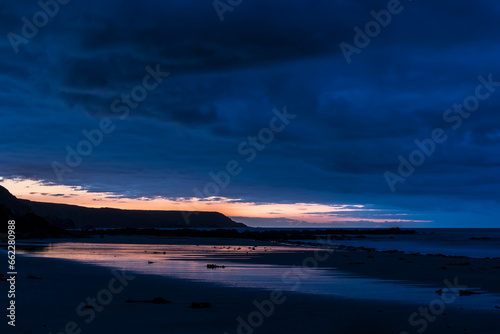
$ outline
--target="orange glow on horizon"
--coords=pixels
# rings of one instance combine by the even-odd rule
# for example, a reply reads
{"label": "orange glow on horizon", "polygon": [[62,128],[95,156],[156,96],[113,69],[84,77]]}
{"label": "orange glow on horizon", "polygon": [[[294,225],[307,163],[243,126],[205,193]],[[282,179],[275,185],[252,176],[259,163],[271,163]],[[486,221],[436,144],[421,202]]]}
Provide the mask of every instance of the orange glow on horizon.
{"label": "orange glow on horizon", "polygon": [[363,221],[377,223],[422,222],[428,221],[395,218],[399,215],[394,215],[395,219],[380,219],[376,218],[364,219],[357,217],[336,216],[331,214],[337,211],[364,211],[378,211],[361,205],[330,205],[311,203],[297,203],[291,204],[269,203],[264,204],[240,201],[226,198],[216,200],[192,198],[180,198],[173,200],[162,198],[127,198],[111,193],[103,193],[91,192],[81,187],[74,187],[59,185],[46,185],[39,181],[24,179],[6,179],[0,178],[0,185],[6,188],[16,197],[33,201],[74,205],[97,208],[103,207],[133,210],[171,210],[194,211],[218,211],[230,217],[236,217],[290,219],[312,223],[353,222]]}

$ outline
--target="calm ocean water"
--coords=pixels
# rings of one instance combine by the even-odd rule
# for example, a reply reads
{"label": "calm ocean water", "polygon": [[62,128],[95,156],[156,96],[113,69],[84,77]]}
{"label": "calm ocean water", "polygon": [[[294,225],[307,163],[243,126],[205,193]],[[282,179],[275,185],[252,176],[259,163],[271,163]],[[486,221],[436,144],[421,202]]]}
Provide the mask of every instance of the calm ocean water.
{"label": "calm ocean water", "polygon": [[387,235],[379,236],[368,235],[364,238],[354,238],[350,240],[333,240],[328,243],[349,246],[374,248],[378,250],[395,250],[426,254],[440,254],[458,256],[465,256],[477,258],[493,257],[500,257],[500,229],[414,229],[420,233],[413,235],[399,235],[391,236]]}
{"label": "calm ocean water", "polygon": [[[273,252],[296,252],[295,248],[279,246],[257,247],[239,246],[230,244],[231,240],[227,239],[228,245],[204,245],[132,244],[111,244],[68,242],[36,245],[29,243],[31,250],[21,251],[26,256],[49,257],[76,261],[88,264],[128,270],[132,272],[214,283],[221,285],[263,289],[279,289],[311,294],[331,295],[343,298],[365,300],[363,299],[419,305],[434,299],[436,286],[415,285],[405,282],[381,280],[358,276],[334,269],[312,269],[304,268],[299,272],[295,272],[296,268],[278,265],[269,265],[235,262],[238,258],[247,258]],[[331,240],[332,245],[360,246],[385,250],[398,250],[413,253],[453,255],[475,257],[500,257],[500,229],[418,229],[419,234],[411,235],[377,236],[367,235],[363,238],[354,238],[350,240]],[[480,310],[493,310],[492,305],[498,305],[499,295],[485,293],[472,299],[460,298],[453,307]],[[208,262],[226,266],[224,269],[209,270],[205,267]],[[296,289],[297,280],[301,283]]]}
{"label": "calm ocean water", "polygon": [[[379,236],[369,235],[365,235],[364,238],[354,238],[350,240],[333,240],[328,243],[333,244],[360,247],[374,248],[381,251],[388,250],[397,250],[411,253],[434,254],[439,254],[455,256],[466,256],[476,258],[482,258],[489,257],[491,258],[500,257],[500,228],[414,228],[419,234],[411,235],[383,235]],[[249,228],[253,231],[278,230],[326,230],[329,228]],[[316,243],[326,243],[323,236],[319,236],[320,241],[314,240],[296,240]],[[250,229],[246,228],[235,228],[240,232]],[[200,230],[214,230],[214,228],[200,228]],[[356,230],[373,230],[369,228],[365,229],[359,228]],[[412,228],[403,228],[403,230],[409,230]],[[353,228],[344,230],[355,230]],[[162,230],[167,230],[170,228],[166,228]]]}

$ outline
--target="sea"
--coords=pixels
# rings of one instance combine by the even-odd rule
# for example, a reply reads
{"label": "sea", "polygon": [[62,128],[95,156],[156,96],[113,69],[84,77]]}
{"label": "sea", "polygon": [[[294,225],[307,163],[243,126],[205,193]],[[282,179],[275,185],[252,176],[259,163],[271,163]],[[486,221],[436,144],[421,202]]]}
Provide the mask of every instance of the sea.
{"label": "sea", "polygon": [[[342,235],[353,237],[349,240],[327,240],[325,235],[319,234],[313,239],[309,240],[294,240],[297,242],[304,242],[316,244],[325,244],[372,248],[381,251],[398,250],[406,253],[439,254],[450,256],[464,256],[474,258],[496,258],[500,257],[500,228],[402,228],[402,230],[414,230],[419,233],[413,234],[391,235],[351,234],[347,233]],[[323,231],[337,228],[332,227],[328,228],[234,228],[240,232],[247,230],[262,232],[268,230],[288,231],[292,230]],[[349,231],[353,230],[364,231],[371,231],[375,229],[371,228],[343,228],[340,230]],[[193,228],[199,230],[216,230],[216,228]],[[158,228],[158,230],[169,230],[177,228]]]}
{"label": "sea", "polygon": [[318,243],[358,247],[373,248],[380,251],[396,250],[408,253],[435,254],[441,254],[449,256],[465,256],[473,258],[500,258],[500,229],[496,228],[439,228],[435,229],[428,228],[424,229],[414,229],[419,233],[408,235],[365,235],[361,238],[355,238],[359,235],[352,235],[352,240],[327,240],[323,237],[318,235],[318,239],[312,241],[312,243]]}
{"label": "sea", "polygon": [[[91,265],[118,269],[141,274],[156,275],[185,280],[190,280],[226,286],[271,290],[276,289],[298,293],[328,295],[344,298],[362,300],[370,300],[419,305],[427,303],[436,298],[435,290],[444,286],[430,286],[400,281],[384,280],[356,275],[333,268],[329,269],[285,266],[252,263],[251,258],[274,252],[282,253],[299,251],[304,249],[277,244],[272,246],[242,246],[232,242],[237,240],[227,239],[227,244],[208,245],[172,244],[162,242],[163,238],[157,238],[153,243],[99,243],[99,239],[80,242],[76,239],[70,242],[58,240],[20,243],[19,252],[22,256],[55,258],[69,260]],[[437,254],[483,258],[500,258],[500,229],[417,229],[418,234],[406,235],[365,235],[361,239],[357,233],[349,240],[333,240],[325,242],[323,234],[317,239],[299,241],[322,244],[329,243],[335,248],[339,245],[372,248],[379,250],[396,250],[410,253]],[[455,307],[492,312],[500,300],[500,295],[487,293],[475,287],[468,288],[482,293],[474,298],[460,298],[454,303]],[[215,269],[207,268],[207,264],[216,263],[219,267]]]}

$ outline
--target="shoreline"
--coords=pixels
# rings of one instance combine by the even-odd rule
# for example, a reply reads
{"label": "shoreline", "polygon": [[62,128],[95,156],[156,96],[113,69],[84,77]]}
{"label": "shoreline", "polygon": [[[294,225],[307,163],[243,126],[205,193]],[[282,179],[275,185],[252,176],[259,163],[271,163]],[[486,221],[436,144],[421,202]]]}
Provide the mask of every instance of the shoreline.
{"label": "shoreline", "polygon": [[[474,258],[463,256],[449,256],[438,254],[405,253],[398,251],[379,251],[362,247],[339,247],[324,261],[318,262],[318,268],[333,268],[359,275],[386,280],[406,281],[417,284],[428,284],[436,286],[442,286],[445,279],[460,277],[465,285],[484,289],[492,293],[500,293],[500,284],[490,277],[500,275],[500,258]],[[28,240],[21,240],[17,243],[31,241],[38,243],[57,243],[72,242],[112,244],[122,243],[129,244],[140,244],[197,245],[276,246],[289,247],[293,249],[300,249],[306,257],[316,249],[322,249],[314,245],[285,242],[275,242],[244,239],[216,238],[164,237],[142,236],[107,236],[103,238],[87,238],[83,239],[75,238],[68,239]],[[236,262],[260,264],[277,264],[291,266],[302,266],[300,257],[277,253],[269,253],[264,256],[245,259],[237,259]],[[402,270],[394,270],[395,267]]]}
{"label": "shoreline", "polygon": [[[172,333],[238,333],[239,319],[243,319],[249,328],[240,327],[242,333],[274,333],[279,332],[298,333],[398,333],[405,331],[415,334],[420,327],[409,324],[409,317],[418,310],[419,305],[407,305],[399,303],[351,299],[285,291],[273,300],[280,301],[287,299],[281,304],[273,303],[273,312],[269,317],[263,316],[262,325],[255,327],[249,325],[248,316],[258,311],[255,302],[260,305],[271,305],[263,302],[272,300],[271,291],[251,288],[231,287],[211,283],[150,275],[138,274],[121,293],[114,295],[112,301],[100,312],[95,311],[96,317],[89,325],[74,310],[89,296],[96,296],[101,290],[106,289],[110,280],[114,277],[110,269],[66,260],[47,258],[18,256],[18,266],[23,270],[18,279],[18,329],[22,329],[27,333],[61,333],[69,321],[75,321],[83,333],[125,332]],[[494,270],[500,274],[500,269],[479,270],[487,264],[500,267],[500,261],[467,259],[469,266],[451,266],[447,269],[440,269],[444,262],[457,259],[436,257],[370,252],[359,250],[343,250],[331,254],[330,258],[319,264],[318,268],[334,268],[369,277],[407,281],[413,284],[429,284],[445,287],[441,280],[458,276],[460,285],[469,283],[494,293],[500,293]],[[500,310],[482,311],[463,311],[452,305],[447,305],[445,312],[432,321],[427,321],[426,333],[448,333],[463,332],[465,328],[473,333],[496,333]],[[305,257],[313,253],[312,249],[305,248],[292,254],[269,253],[248,259],[228,260],[246,263],[290,265],[300,266]],[[190,239],[177,239],[147,240],[131,237],[127,241],[164,243],[191,244],[201,241]],[[243,243],[256,246],[256,241],[248,240],[205,240],[206,244],[230,244]],[[148,301],[159,296],[173,303],[164,305],[145,303],[126,303],[127,299]],[[87,240],[96,243],[125,242],[125,239],[105,238]],[[200,309],[188,308],[193,303],[210,302],[212,308]],[[39,277],[43,279],[26,279],[29,275]],[[32,304],[34,295],[40,304]],[[64,241],[83,242],[77,239]]]}

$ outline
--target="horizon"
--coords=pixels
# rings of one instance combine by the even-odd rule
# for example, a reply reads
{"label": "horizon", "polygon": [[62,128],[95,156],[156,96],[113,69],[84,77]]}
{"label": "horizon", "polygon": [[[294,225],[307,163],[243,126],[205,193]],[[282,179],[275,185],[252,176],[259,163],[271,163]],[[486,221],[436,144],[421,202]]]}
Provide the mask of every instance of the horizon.
{"label": "horizon", "polygon": [[0,277],[7,299],[2,333],[158,333],[250,334],[255,333],[325,334],[392,333],[491,333],[498,327],[500,247],[500,1],[328,0],[296,1],[274,0],[141,0],[19,0],[0,5],[0,211],[4,270]]}
{"label": "horizon", "polygon": [[[385,229],[396,228],[419,229],[498,229],[499,227],[464,226],[460,227],[443,226],[427,227],[415,225],[416,226],[402,226],[401,222],[396,222],[392,225],[388,225],[388,221],[380,224],[367,226],[349,224],[347,227],[345,222],[341,222],[336,224],[301,222],[301,224],[295,224],[292,222],[283,222],[282,218],[281,223],[273,224],[274,218],[267,221],[259,217],[248,217],[228,216],[235,222],[242,222],[251,228],[274,228],[297,229],[313,229],[322,228],[345,229]],[[165,210],[160,207],[155,207],[148,209],[141,207],[103,206],[98,204],[90,205],[86,205],[81,203],[70,201],[61,201],[46,199],[46,201],[42,200],[30,199],[17,196],[13,195],[19,199],[22,199],[46,203],[55,204],[74,205],[82,207],[98,209],[140,210],[167,211],[189,211],[181,208]],[[219,211],[209,207],[205,210],[200,210],[200,212],[219,212]],[[189,208],[195,208],[192,203]],[[173,203],[179,205],[178,201]],[[0,180],[1,187],[3,180]],[[48,193],[47,196],[54,196]],[[55,196],[56,199],[62,196]],[[109,202],[115,204],[117,202]],[[220,212],[225,215],[225,213]]]}
{"label": "horizon", "polygon": [[193,3],[125,2],[114,0],[104,3],[66,3],[43,24],[28,21],[42,8],[35,2],[10,4],[0,23],[4,35],[0,65],[3,69],[0,83],[6,88],[0,95],[2,103],[0,183],[19,199],[93,207],[144,210],[217,211],[251,226],[304,227],[313,224],[327,227],[500,228],[500,114],[500,73],[497,69],[500,4],[484,0],[474,4],[398,2],[397,7],[388,7],[388,1],[341,3],[324,2],[302,3],[253,1],[222,10],[206,0]]}

